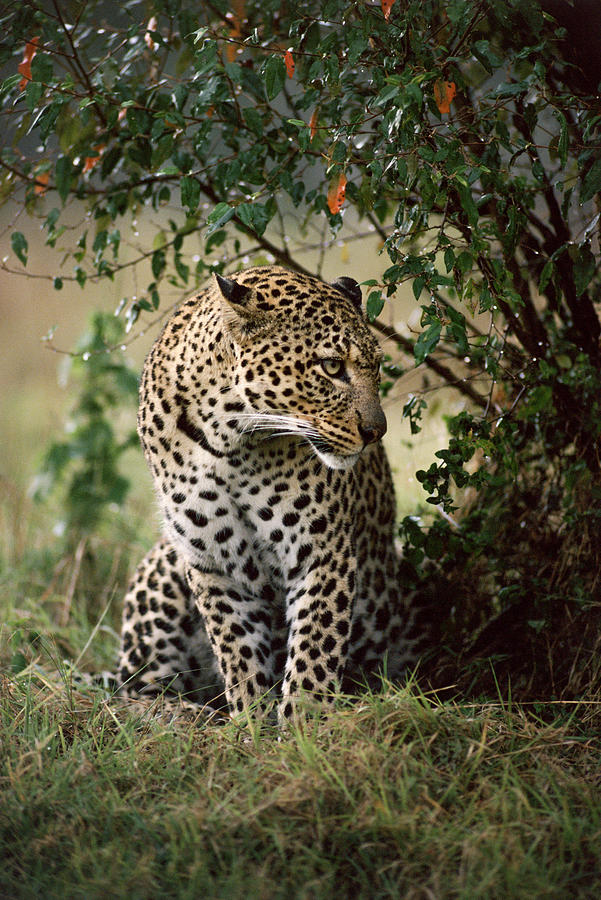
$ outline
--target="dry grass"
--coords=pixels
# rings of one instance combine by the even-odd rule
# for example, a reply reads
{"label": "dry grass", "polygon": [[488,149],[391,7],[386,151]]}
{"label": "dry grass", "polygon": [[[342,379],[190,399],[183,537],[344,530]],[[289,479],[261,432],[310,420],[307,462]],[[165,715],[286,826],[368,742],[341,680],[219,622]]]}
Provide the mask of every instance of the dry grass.
{"label": "dry grass", "polygon": [[142,552],[137,534],[147,534],[148,508],[123,520],[116,514],[102,535],[64,551],[52,535],[49,511],[33,510],[15,479],[15,490],[6,494],[0,560],[0,896],[14,898],[255,898],[328,898],[333,895],[372,898],[458,898],[589,897],[601,895],[601,757],[598,704],[542,704],[516,708],[502,701],[465,705],[389,685],[354,702],[340,698],[336,711],[325,719],[308,718],[304,727],[287,733],[233,721],[220,726],[203,720],[167,725],[153,710],[117,701],[99,690],[74,687],[66,660],[87,671],[110,667],[117,647],[121,597],[127,572]]}
{"label": "dry grass", "polygon": [[545,726],[526,714],[493,703],[465,708],[394,688],[351,704],[341,699],[338,710],[325,720],[309,719],[302,728],[287,734],[234,723],[165,727],[95,693],[80,693],[30,670],[1,682],[0,721],[4,734],[0,809],[1,879],[6,894],[13,897],[325,897],[330,895],[371,897],[590,897],[601,890],[599,746],[573,722]]}

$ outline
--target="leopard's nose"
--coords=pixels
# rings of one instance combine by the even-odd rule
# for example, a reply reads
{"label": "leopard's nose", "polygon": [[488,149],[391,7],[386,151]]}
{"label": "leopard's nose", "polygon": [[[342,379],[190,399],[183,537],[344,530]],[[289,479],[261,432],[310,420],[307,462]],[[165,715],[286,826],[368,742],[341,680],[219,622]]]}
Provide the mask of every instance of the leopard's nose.
{"label": "leopard's nose", "polygon": [[368,419],[370,420],[360,422],[358,428],[365,445],[373,443],[379,440],[386,433],[387,427],[386,419],[382,410],[380,410]]}

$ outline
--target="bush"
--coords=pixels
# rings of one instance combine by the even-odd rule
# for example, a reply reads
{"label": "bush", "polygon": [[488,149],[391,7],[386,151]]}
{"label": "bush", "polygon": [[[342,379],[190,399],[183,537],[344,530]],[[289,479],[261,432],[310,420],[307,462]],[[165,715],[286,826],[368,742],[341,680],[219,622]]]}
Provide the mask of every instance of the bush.
{"label": "bush", "polygon": [[[131,330],[142,312],[156,312],[166,288],[189,290],[208,276],[247,257],[303,269],[302,244],[292,253],[285,232],[290,215],[303,226],[310,244],[315,226],[325,225],[323,244],[349,237],[357,219],[378,234],[390,262],[381,279],[367,278],[367,312],[374,325],[427,373],[465,396],[468,410],[450,423],[451,442],[419,476],[431,504],[443,513],[427,531],[413,519],[404,528],[408,563],[418,584],[424,559],[434,558],[447,579],[439,609],[445,638],[461,649],[474,629],[510,618],[515,632],[533,648],[538,678],[550,676],[542,654],[568,628],[570,653],[582,628],[582,611],[599,597],[600,435],[599,196],[601,173],[598,57],[577,36],[579,12],[560,0],[409,0],[402,2],[244,2],[203,4],[158,0],[150,4],[132,1],[105,20],[104,4],[93,2],[50,10],[31,4],[12,7],[2,18],[4,79],[1,90],[7,137],[1,155],[3,198],[15,198],[43,222],[49,244],[73,264],[56,270],[55,287],[113,277],[126,265],[148,272],[146,289],[119,312]],[[420,334],[404,336],[377,320],[386,302],[407,281],[422,311]],[[150,246],[126,253],[122,227],[132,219],[152,212],[162,212]],[[101,499],[121,500],[126,489],[114,467],[119,448],[111,447]],[[13,230],[9,270],[29,271],[27,236]],[[89,215],[72,245],[64,224],[66,208],[83,202]],[[454,521],[458,489],[478,492],[470,511]],[[422,396],[409,400],[404,412],[415,431],[425,404]],[[586,5],[591,36],[599,32],[601,13]],[[565,672],[552,683],[558,694],[575,681]],[[526,665],[504,640],[513,672]],[[74,481],[73,509],[89,501]],[[98,394],[99,415],[110,406],[110,391]],[[102,373],[110,379],[123,375],[120,365]],[[385,369],[389,383],[400,371],[392,364]]]}

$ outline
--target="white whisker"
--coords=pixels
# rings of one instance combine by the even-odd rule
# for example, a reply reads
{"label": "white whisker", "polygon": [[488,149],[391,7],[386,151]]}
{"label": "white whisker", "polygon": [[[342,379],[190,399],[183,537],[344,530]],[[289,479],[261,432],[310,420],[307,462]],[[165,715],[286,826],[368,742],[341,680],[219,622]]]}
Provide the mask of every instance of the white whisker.
{"label": "white whisker", "polygon": [[295,416],[282,414],[256,412],[258,413],[244,413],[237,416],[243,425],[242,432],[251,432],[259,430],[276,430],[278,435],[303,435],[307,437],[319,437],[319,433],[316,428],[306,421]]}

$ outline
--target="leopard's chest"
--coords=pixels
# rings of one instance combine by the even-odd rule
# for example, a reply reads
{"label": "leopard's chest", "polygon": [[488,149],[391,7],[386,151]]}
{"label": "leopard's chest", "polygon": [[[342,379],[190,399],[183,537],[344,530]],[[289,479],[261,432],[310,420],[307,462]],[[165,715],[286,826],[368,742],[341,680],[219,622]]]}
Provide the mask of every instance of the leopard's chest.
{"label": "leopard's chest", "polygon": [[185,548],[186,556],[194,565],[218,571],[251,587],[263,582],[285,589],[298,572],[309,564],[310,557],[330,542],[340,517],[353,512],[339,475],[326,469],[295,442],[286,439],[281,441],[270,441],[268,447],[249,446],[237,455],[217,458],[206,452],[197,451],[177,477],[165,477],[162,492],[162,506],[171,540]]}

